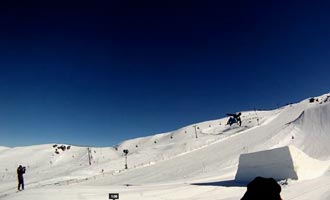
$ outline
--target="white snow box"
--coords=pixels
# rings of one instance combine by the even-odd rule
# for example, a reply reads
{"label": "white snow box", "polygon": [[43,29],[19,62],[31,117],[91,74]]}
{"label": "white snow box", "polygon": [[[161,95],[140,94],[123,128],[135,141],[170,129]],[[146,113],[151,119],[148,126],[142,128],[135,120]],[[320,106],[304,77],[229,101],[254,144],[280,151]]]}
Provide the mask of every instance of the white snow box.
{"label": "white snow box", "polygon": [[240,182],[248,182],[252,181],[255,177],[260,176],[268,178],[272,177],[276,180],[293,179],[308,179],[315,178],[323,174],[325,170],[329,167],[329,163],[327,162],[316,160],[311,158],[298,149],[292,146],[285,146],[285,147],[245,154],[240,154],[238,169],[236,174],[235,181]]}

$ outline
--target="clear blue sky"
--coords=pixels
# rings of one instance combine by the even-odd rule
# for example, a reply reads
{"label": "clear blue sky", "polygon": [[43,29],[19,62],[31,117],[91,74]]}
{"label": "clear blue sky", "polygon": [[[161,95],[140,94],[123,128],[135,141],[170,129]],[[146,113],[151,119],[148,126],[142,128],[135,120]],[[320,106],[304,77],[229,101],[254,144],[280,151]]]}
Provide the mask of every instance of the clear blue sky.
{"label": "clear blue sky", "polygon": [[0,146],[17,146],[50,143],[69,143],[93,146],[111,146],[127,139],[175,130],[189,124],[224,117],[226,113],[255,109],[272,109],[280,105],[329,92],[330,80],[330,4],[325,1],[246,1],[184,1],[110,1],[68,2],[64,3],[44,1],[36,2],[30,1],[20,4],[15,4],[11,1],[0,1]]}

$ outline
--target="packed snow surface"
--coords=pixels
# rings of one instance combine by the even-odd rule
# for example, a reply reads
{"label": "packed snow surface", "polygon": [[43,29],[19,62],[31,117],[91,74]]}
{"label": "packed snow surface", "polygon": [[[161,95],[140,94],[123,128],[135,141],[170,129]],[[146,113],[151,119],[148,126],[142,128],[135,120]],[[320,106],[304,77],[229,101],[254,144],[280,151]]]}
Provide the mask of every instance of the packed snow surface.
{"label": "packed snow surface", "polygon": [[[295,104],[291,104],[274,110],[266,111],[255,110],[242,112],[242,127],[235,124],[231,126],[227,125],[227,117],[221,119],[193,124],[171,132],[125,141],[114,147],[97,148],[93,147],[83,147],[65,144],[50,144],[12,148],[0,147],[0,199],[8,200],[75,199],[108,199],[108,193],[119,193],[120,199],[149,200],[162,199],[167,200],[240,199],[245,192],[247,182],[255,176],[274,176],[283,183],[281,196],[286,200],[295,199],[302,199],[326,200],[330,199],[330,145],[330,103],[329,93],[316,98],[312,101],[307,99]],[[25,178],[26,190],[17,193],[17,180],[16,169],[19,164],[27,167]],[[123,153],[123,149],[128,149],[127,163],[128,169],[125,169],[126,160]]]}

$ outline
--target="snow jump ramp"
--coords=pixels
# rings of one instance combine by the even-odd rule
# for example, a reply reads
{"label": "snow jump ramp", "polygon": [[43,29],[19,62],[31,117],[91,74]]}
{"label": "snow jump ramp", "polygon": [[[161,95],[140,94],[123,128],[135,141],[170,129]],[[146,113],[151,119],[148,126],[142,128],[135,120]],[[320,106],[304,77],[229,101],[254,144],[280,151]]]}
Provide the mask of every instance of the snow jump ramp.
{"label": "snow jump ramp", "polygon": [[240,155],[238,168],[235,179],[236,182],[249,182],[258,176],[267,177],[271,177],[277,180],[292,179],[298,180],[310,179],[315,178],[322,175],[329,167],[330,162],[326,161],[322,161],[311,158],[297,148],[293,146],[285,146],[285,147],[245,154]]}

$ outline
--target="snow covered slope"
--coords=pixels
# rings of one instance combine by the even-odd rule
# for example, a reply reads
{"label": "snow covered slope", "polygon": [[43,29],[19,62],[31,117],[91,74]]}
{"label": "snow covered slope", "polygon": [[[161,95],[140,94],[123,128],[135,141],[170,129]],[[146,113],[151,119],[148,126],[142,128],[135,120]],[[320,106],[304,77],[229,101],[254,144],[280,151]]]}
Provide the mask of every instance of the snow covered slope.
{"label": "snow covered slope", "polygon": [[323,104],[315,106],[305,110],[293,124],[295,126],[296,130],[295,134],[296,138],[296,146],[308,154],[312,157],[319,159],[326,160],[330,160],[330,131],[329,133],[330,127],[330,103],[323,103]]}
{"label": "snow covered slope", "polygon": [[[61,144],[55,147],[51,144],[26,147],[8,148],[0,148],[0,199],[52,199],[49,194],[53,194],[54,199],[105,199],[110,186],[114,192],[119,191],[127,199],[239,199],[246,189],[234,181],[241,154],[252,153],[289,146],[288,151],[293,159],[293,167],[298,177],[297,181],[290,182],[289,186],[283,190],[284,199],[326,199],[330,196],[330,187],[320,187],[319,192],[315,192],[311,185],[319,184],[330,185],[330,174],[327,164],[330,159],[330,150],[329,146],[330,138],[330,110],[329,93],[315,98],[319,101],[312,102],[308,99],[270,111],[250,111],[242,112],[242,126],[226,126],[227,118],[193,124],[171,132],[125,141],[114,147],[103,148],[70,146]],[[20,164],[27,166],[26,181],[28,190],[24,191],[25,195],[15,194],[16,182],[16,167]],[[123,149],[128,149],[128,169],[124,170],[125,160],[123,153]],[[302,190],[311,192],[300,198],[298,192]],[[305,170],[309,167],[316,172],[310,177],[310,171]],[[316,168],[314,163],[322,163],[322,168]],[[62,146],[66,146],[65,150],[58,149]],[[63,185],[70,188],[64,190]],[[134,186],[133,190],[126,186]],[[312,180],[305,180],[310,178],[316,178]]]}

